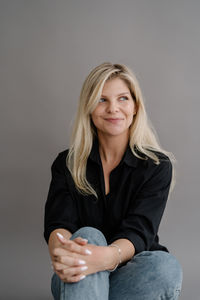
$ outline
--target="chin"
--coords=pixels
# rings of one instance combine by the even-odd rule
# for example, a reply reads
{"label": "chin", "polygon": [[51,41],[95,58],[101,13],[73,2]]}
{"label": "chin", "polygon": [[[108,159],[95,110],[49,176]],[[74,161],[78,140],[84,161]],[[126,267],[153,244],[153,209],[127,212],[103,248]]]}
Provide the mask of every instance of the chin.
{"label": "chin", "polygon": [[119,137],[126,134],[126,131],[107,131],[109,132],[103,132],[107,135],[114,136],[116,137],[119,136]]}

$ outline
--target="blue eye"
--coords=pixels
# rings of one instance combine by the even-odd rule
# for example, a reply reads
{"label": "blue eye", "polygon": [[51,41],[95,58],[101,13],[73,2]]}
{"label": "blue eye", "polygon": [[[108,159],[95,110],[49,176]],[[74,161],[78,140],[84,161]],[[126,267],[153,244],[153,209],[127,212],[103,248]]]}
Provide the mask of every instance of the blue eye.
{"label": "blue eye", "polygon": [[128,100],[128,97],[124,96],[120,97],[120,99]]}
{"label": "blue eye", "polygon": [[105,102],[105,99],[104,98],[100,98],[99,101],[99,103]]}

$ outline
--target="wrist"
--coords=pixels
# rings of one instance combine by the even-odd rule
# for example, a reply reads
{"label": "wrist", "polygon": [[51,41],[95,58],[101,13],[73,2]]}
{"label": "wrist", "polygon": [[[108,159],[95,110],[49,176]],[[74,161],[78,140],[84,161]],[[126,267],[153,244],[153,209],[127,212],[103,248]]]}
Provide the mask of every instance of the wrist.
{"label": "wrist", "polygon": [[106,270],[111,271],[111,272],[115,270],[122,261],[121,260],[121,250],[119,246],[116,244],[114,243],[108,246],[107,247],[107,253]]}
{"label": "wrist", "polygon": [[114,268],[108,270],[111,272],[115,271],[120,264],[122,263],[121,250],[120,246],[118,244],[114,243],[108,246],[111,248],[112,247],[116,249],[118,253],[118,261]]}

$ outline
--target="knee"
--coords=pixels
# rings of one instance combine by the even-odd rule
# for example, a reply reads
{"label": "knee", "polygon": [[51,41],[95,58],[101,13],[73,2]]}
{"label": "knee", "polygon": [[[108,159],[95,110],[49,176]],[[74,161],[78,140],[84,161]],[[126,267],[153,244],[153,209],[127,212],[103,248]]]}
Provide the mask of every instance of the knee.
{"label": "knee", "polygon": [[144,256],[147,256],[148,264],[149,269],[150,267],[151,273],[151,286],[155,283],[155,287],[158,291],[158,287],[160,287],[159,291],[160,295],[164,295],[163,294],[171,299],[176,299],[180,293],[182,284],[182,269],[179,263],[175,257],[169,253],[162,251],[146,251],[146,254],[144,251]]}
{"label": "knee", "polygon": [[151,261],[156,279],[157,283],[162,287],[162,289],[166,295],[173,297],[174,300],[175,296],[179,294],[181,289],[182,283],[182,269],[179,263],[175,257],[169,253],[162,251],[152,251],[151,254]]}
{"label": "knee", "polygon": [[88,243],[95,244],[101,246],[107,246],[107,242],[102,232],[99,230],[93,227],[85,226],[87,227],[83,227],[78,230],[72,235],[71,239],[73,239],[77,237],[81,237],[87,239],[88,241]]}
{"label": "knee", "polygon": [[167,284],[168,281],[169,285],[168,283],[169,287],[172,283],[174,283],[178,285],[182,282],[182,269],[179,263],[175,257],[169,253],[162,251],[154,251],[154,254],[152,258],[156,271],[161,278],[163,277],[163,278]]}

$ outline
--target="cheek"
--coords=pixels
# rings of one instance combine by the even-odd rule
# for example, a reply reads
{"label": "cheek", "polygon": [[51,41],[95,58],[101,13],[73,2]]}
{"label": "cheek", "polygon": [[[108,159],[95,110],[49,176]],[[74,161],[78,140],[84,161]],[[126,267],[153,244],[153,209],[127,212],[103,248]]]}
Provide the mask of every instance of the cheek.
{"label": "cheek", "polygon": [[99,114],[98,110],[95,110],[91,115],[91,119],[94,125],[97,126],[99,122]]}
{"label": "cheek", "polygon": [[92,112],[91,116],[92,120],[97,120],[100,116],[101,118],[101,116],[103,113],[102,109],[99,107],[98,107]]}
{"label": "cheek", "polygon": [[126,111],[127,119],[129,126],[132,124],[135,110],[135,106],[131,104],[129,106],[128,104]]}
{"label": "cheek", "polygon": [[127,105],[126,109],[126,113],[128,117],[133,117],[135,111],[135,107],[132,103],[128,105]]}
{"label": "cheek", "polygon": [[132,124],[133,120],[133,116],[134,115],[130,114],[127,120],[128,122],[128,126],[130,126]]}

